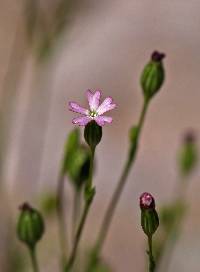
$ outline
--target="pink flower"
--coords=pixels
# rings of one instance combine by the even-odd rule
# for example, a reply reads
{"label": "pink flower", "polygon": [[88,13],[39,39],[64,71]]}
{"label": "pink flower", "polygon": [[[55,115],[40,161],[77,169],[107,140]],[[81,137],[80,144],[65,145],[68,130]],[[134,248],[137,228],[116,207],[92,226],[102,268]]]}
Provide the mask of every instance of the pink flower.
{"label": "pink flower", "polygon": [[69,102],[69,110],[81,114],[82,116],[74,118],[72,121],[73,124],[77,124],[81,126],[86,126],[89,122],[93,120],[100,126],[106,125],[104,124],[106,123],[111,123],[112,121],[112,117],[107,116],[103,115],[104,113],[109,111],[115,108],[117,104],[113,103],[113,99],[110,97],[105,98],[103,102],[100,105],[101,91],[97,90],[93,92],[91,90],[87,90],[86,95],[87,93],[87,98],[89,105],[89,109],[84,108],[77,103],[75,102]]}
{"label": "pink flower", "polygon": [[155,201],[153,197],[150,193],[144,192],[140,197],[140,208],[143,209],[154,209],[155,207]]}

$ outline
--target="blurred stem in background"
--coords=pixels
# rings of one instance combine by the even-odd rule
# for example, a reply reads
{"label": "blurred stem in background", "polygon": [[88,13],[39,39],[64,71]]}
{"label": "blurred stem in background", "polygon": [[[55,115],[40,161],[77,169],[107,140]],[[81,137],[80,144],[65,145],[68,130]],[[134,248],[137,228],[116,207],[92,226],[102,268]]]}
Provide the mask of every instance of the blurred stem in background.
{"label": "blurred stem in background", "polygon": [[20,80],[25,68],[25,62],[27,55],[27,47],[24,39],[23,38],[23,32],[20,27],[17,26],[14,33],[13,42],[11,46],[7,67],[1,88],[0,105],[0,128],[1,126],[0,135],[0,189],[4,178],[4,167],[7,161],[6,154],[8,153],[8,149],[10,148],[9,144],[12,142],[10,138],[12,134],[13,115],[15,114],[16,106],[16,100],[18,96],[18,87]]}
{"label": "blurred stem in background", "polygon": [[193,131],[189,130],[185,134],[183,138],[183,142],[181,147],[178,153],[178,167],[180,179],[177,185],[176,193],[174,201],[170,204],[163,206],[160,211],[160,230],[161,232],[155,242],[156,248],[156,259],[158,263],[157,271],[167,272],[169,268],[170,262],[171,257],[173,253],[173,249],[180,235],[184,220],[187,211],[186,196],[186,192],[190,176],[195,168],[198,160],[198,154],[196,140],[196,136]]}
{"label": "blurred stem in background", "polygon": [[98,261],[98,257],[101,251],[107,235],[114,213],[118,202],[122,193],[128,177],[131,168],[135,161],[138,149],[138,145],[145,119],[149,104],[152,98],[159,90],[164,82],[165,74],[162,61],[165,56],[165,54],[156,51],[152,53],[150,61],[146,64],[140,78],[144,99],[143,106],[140,115],[139,120],[137,125],[131,128],[130,135],[130,146],[127,159],[121,176],[119,180],[116,188],[111,198],[111,200],[106,211],[94,249],[93,258],[90,260],[85,272],[92,272]]}
{"label": "blurred stem in background", "polygon": [[57,210],[58,224],[59,228],[58,229],[60,245],[61,253],[61,267],[65,267],[64,266],[66,262],[66,254],[68,251],[68,245],[67,232],[65,220],[66,220],[65,216],[65,212],[64,203],[65,203],[64,198],[64,191],[65,175],[61,174],[58,180],[57,195],[57,206]]}
{"label": "blurred stem in background", "polygon": [[74,241],[75,237],[76,230],[77,228],[77,224],[79,221],[81,209],[81,192],[83,191],[75,190],[74,191],[73,207],[72,218],[72,241]]}

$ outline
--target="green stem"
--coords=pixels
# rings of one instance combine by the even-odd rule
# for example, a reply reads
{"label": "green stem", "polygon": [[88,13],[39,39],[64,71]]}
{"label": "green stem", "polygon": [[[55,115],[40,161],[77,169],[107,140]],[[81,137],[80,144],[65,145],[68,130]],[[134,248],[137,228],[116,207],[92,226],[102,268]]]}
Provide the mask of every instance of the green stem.
{"label": "green stem", "polygon": [[93,174],[94,160],[95,148],[91,148],[91,152],[90,165],[89,173],[89,177],[86,183],[86,187],[88,188],[92,188],[92,182]]}
{"label": "green stem", "polygon": [[144,100],[143,108],[142,109],[139,120],[137,128],[137,137],[136,137],[134,142],[131,143],[131,145],[129,155],[125,165],[121,176],[119,180],[115,191],[114,192],[104,217],[103,221],[99,234],[95,248],[96,253],[97,257],[102,248],[108,232],[117,204],[123,191],[125,185],[132,165],[136,158],[138,142],[144,122],[148,106],[149,105],[148,100]]}
{"label": "green stem", "polygon": [[[75,237],[73,246],[72,251],[71,253],[65,269],[65,272],[67,272],[71,271],[72,268],[77,255],[78,246],[80,241],[81,236],[84,228],[85,224],[89,211],[91,204],[92,204],[93,196],[88,198],[86,196],[85,200],[85,204],[84,208],[80,221]],[[85,194],[87,194],[87,190],[88,192],[93,190],[92,183],[93,171],[94,157],[95,149],[91,149],[90,168],[88,181],[87,181],[85,189]]]}
{"label": "green stem", "polygon": [[61,265],[63,268],[66,263],[66,258],[67,244],[66,229],[64,211],[64,182],[65,182],[63,173],[61,174],[58,180],[57,195],[57,215],[58,219],[59,235],[60,244],[61,254]]}
{"label": "green stem", "polygon": [[154,272],[155,270],[155,263],[153,255],[152,246],[152,236],[148,236],[148,241],[149,249],[148,253],[149,257],[149,272]]}
{"label": "green stem", "polygon": [[33,272],[39,272],[39,268],[37,260],[35,247],[31,247],[29,248],[31,259],[33,270]]}
{"label": "green stem", "polygon": [[76,234],[73,247],[72,252],[70,256],[65,270],[66,272],[71,271],[71,269],[74,263],[77,253],[77,251],[79,243],[86,220],[89,211],[90,203],[86,201],[84,209]]}
{"label": "green stem", "polygon": [[74,195],[73,209],[72,222],[72,238],[73,240],[71,241],[74,241],[76,233],[77,225],[77,223],[79,220],[81,205],[81,193],[82,189],[78,190],[75,188]]}

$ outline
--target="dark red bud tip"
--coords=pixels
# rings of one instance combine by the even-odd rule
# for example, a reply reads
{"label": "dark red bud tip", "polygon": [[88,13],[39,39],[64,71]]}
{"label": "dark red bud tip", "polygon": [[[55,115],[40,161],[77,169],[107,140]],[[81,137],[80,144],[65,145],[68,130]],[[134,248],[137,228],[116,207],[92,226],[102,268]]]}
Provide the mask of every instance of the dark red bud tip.
{"label": "dark red bud tip", "polygon": [[191,129],[192,130],[188,130],[185,134],[183,138],[184,143],[188,144],[193,143],[196,141],[196,136],[195,132]]}
{"label": "dark red bud tip", "polygon": [[155,209],[155,201],[153,197],[150,193],[144,192],[140,197],[140,208],[143,209]]}
{"label": "dark red bud tip", "polygon": [[30,204],[26,202],[24,203],[23,204],[19,206],[19,209],[22,211],[31,211],[29,212],[33,211],[33,208],[29,205]]}
{"label": "dark red bud tip", "polygon": [[161,59],[164,59],[166,55],[163,53],[157,52],[159,51],[154,51],[151,56],[152,61],[159,62],[163,60]]}

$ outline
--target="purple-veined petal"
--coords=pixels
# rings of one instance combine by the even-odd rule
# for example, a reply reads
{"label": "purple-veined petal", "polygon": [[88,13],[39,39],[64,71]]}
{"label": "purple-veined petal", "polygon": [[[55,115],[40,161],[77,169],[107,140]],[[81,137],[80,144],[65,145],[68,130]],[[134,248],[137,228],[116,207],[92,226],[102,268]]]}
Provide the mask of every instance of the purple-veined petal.
{"label": "purple-veined petal", "polygon": [[78,104],[79,103],[73,102],[69,102],[69,110],[71,110],[71,111],[85,115],[88,115],[89,113],[89,111]]}
{"label": "purple-veined petal", "polygon": [[112,117],[104,116],[98,116],[94,118],[94,119],[99,126],[102,126],[106,124],[104,123],[111,123],[112,121]]}
{"label": "purple-veined petal", "polygon": [[90,117],[86,116],[81,116],[83,117],[78,117],[73,119],[72,122],[74,124],[78,124],[80,126],[86,126],[92,119]]}
{"label": "purple-veined petal", "polygon": [[93,111],[97,110],[97,109],[99,106],[99,104],[101,93],[99,90],[96,90],[94,93],[90,90],[88,90],[87,93],[87,97],[91,112],[92,111],[95,110]]}
{"label": "purple-veined petal", "polygon": [[97,111],[99,115],[103,115],[102,114],[115,108],[116,106],[116,104],[111,102],[113,102],[113,99],[110,97],[109,97],[105,98],[105,99],[98,108]]}

